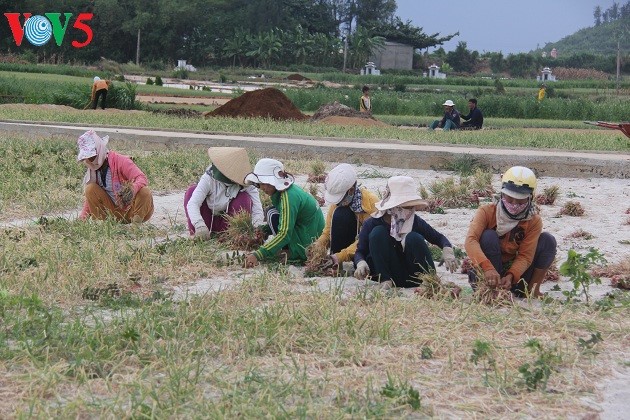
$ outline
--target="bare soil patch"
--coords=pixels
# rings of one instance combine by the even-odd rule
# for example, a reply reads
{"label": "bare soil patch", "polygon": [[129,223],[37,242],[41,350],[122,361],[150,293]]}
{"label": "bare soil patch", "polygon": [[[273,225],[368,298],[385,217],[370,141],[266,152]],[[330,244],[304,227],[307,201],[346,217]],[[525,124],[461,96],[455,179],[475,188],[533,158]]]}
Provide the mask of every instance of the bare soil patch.
{"label": "bare soil patch", "polygon": [[305,81],[309,82],[312,80],[302,75],[296,73],[288,76],[287,75],[287,80],[296,81]]}

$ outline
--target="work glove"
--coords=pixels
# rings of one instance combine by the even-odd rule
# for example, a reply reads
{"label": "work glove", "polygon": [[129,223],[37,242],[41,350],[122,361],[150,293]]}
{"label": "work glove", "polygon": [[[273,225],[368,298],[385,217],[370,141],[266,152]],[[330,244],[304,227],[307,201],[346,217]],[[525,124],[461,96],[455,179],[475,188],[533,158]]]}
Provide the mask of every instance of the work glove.
{"label": "work glove", "polygon": [[204,225],[195,229],[194,238],[196,239],[205,240],[209,240],[211,236],[211,234],[207,226]]}
{"label": "work glove", "polygon": [[356,269],[354,273],[355,278],[362,280],[366,278],[370,273],[370,270],[368,265],[366,261],[365,260],[361,260],[357,265]]}
{"label": "work glove", "polygon": [[444,247],[442,250],[443,261],[446,268],[449,272],[454,273],[459,266],[459,262],[455,257],[453,248],[449,247]]}

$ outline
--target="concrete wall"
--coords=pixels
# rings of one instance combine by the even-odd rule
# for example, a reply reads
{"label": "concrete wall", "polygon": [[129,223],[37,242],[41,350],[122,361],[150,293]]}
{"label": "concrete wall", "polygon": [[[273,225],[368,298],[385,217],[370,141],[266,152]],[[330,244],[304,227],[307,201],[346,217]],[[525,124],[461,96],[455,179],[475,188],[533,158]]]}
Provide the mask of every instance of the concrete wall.
{"label": "concrete wall", "polygon": [[411,70],[413,63],[413,47],[409,45],[386,41],[382,50],[377,52],[369,60],[374,62],[379,69],[398,69]]}

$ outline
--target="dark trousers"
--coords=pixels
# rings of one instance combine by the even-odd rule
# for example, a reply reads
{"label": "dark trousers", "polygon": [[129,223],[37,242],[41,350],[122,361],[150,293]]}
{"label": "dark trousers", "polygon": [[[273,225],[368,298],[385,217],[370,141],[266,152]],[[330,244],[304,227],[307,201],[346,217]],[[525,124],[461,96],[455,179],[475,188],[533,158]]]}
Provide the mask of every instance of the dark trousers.
{"label": "dark trousers", "polygon": [[421,282],[413,277],[418,273],[423,273],[435,271],[435,266],[428,246],[423,236],[416,232],[410,232],[405,239],[405,250],[400,243],[390,236],[389,227],[383,226],[377,226],[369,234],[369,254],[367,261],[374,279],[380,279],[380,281],[392,280],[397,287],[417,287]]}
{"label": "dark trousers", "polygon": [[330,253],[335,254],[346,248],[355,242],[357,238],[357,228],[358,222],[356,214],[348,206],[338,206],[334,211],[332,218],[330,234]]}
{"label": "dark trousers", "polygon": [[101,109],[105,109],[106,105],[107,91],[108,93],[107,89],[100,89],[95,92],[95,98],[93,104],[93,109],[96,109],[100,97],[102,98],[101,101]]}
{"label": "dark trousers", "polygon": [[278,233],[279,219],[280,215],[278,211],[274,206],[270,206],[264,210],[265,214],[265,218],[268,225],[271,230],[272,234],[275,235]]}
{"label": "dark trousers", "polygon": [[[534,269],[546,269],[550,267],[553,262],[556,255],[557,245],[554,236],[546,232],[542,232],[539,238],[532,263],[523,274],[521,278],[525,281],[520,281],[511,289],[514,294],[521,297],[525,296],[526,288],[531,279]],[[487,229],[482,234],[479,242],[483,252],[490,261],[497,272],[502,276],[505,274],[502,259],[500,244],[500,238],[495,230]],[[475,271],[471,269],[469,272],[469,281],[475,290],[475,287],[477,279]]]}

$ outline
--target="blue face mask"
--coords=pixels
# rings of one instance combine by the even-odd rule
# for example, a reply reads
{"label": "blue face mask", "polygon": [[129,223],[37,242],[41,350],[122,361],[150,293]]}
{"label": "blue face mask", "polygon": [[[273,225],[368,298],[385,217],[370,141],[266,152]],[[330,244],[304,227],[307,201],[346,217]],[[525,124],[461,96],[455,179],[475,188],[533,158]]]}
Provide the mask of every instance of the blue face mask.
{"label": "blue face mask", "polygon": [[352,202],[354,197],[354,193],[352,194],[346,193],[346,194],[342,200],[338,203],[338,206],[343,207],[349,206]]}

